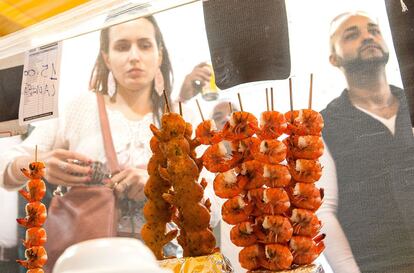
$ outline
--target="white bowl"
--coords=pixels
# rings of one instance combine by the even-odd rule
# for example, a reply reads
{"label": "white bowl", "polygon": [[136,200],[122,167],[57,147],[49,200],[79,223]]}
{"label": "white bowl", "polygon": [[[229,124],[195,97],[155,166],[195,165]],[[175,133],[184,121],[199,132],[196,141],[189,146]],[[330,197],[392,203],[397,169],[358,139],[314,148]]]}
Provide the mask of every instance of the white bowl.
{"label": "white bowl", "polygon": [[53,269],[53,273],[171,273],[171,271],[160,268],[157,263],[155,257],[149,248],[145,246],[142,242],[136,239],[115,237],[116,238],[106,238],[90,240],[79,243],[67,248],[57,261]]}

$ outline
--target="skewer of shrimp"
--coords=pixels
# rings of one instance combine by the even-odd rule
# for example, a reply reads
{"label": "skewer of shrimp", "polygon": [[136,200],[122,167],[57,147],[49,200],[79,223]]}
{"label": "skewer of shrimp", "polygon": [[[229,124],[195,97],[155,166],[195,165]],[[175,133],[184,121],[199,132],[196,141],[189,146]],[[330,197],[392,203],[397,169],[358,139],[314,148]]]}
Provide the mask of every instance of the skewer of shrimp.
{"label": "skewer of shrimp", "polygon": [[313,81],[313,74],[310,75],[310,82],[308,108],[300,110],[293,110],[292,83],[290,79],[290,93],[291,111],[284,115],[288,121],[288,133],[291,135],[283,141],[288,146],[288,168],[292,177],[293,181],[287,188],[287,192],[291,201],[292,207],[290,220],[292,224],[294,236],[290,240],[289,247],[293,255],[293,263],[299,265],[311,264],[318,257],[325,247],[323,241],[326,235],[322,234],[318,235],[322,224],[313,212],[321,206],[323,195],[323,189],[319,189],[313,184],[321,177],[322,171],[322,167],[318,160],[323,153],[324,149],[322,140],[320,136],[323,126],[323,120],[321,115],[312,109]]}
{"label": "skewer of shrimp", "polygon": [[[204,141],[192,139],[192,126],[184,120],[180,103],[180,115],[169,112],[163,115],[160,130],[151,129],[159,141],[158,149],[152,149],[162,154],[152,156],[161,160],[154,160],[150,174],[154,174],[147,182],[153,185],[146,185],[145,192],[149,199],[144,208],[144,213],[147,223],[141,231],[144,240],[159,260],[165,258],[162,249],[163,245],[176,236],[178,229],[165,234],[165,227],[166,223],[173,220],[181,231],[177,239],[179,243],[183,248],[185,256],[196,256],[210,254],[215,248],[215,239],[209,228],[210,216],[210,200],[203,200],[204,190],[206,182],[203,178],[201,183],[197,183],[202,166],[197,158],[195,147]],[[158,162],[166,164],[156,166]]]}
{"label": "skewer of shrimp", "polygon": [[37,144],[35,150],[35,161],[29,164],[29,169],[22,168],[21,171],[29,180],[26,186],[26,190],[23,189],[18,192],[28,201],[25,208],[26,216],[27,217],[16,219],[18,223],[27,229],[26,233],[26,237],[23,243],[26,249],[25,254],[26,260],[17,260],[16,262],[28,269],[28,272],[38,273],[43,272],[42,267],[47,261],[47,254],[45,249],[43,246],[47,239],[46,231],[42,227],[42,226],[46,220],[47,214],[46,206],[41,202],[46,192],[46,185],[42,180],[45,174],[46,165],[42,162],[38,162],[37,157]]}
{"label": "skewer of shrimp", "polygon": [[190,151],[190,145],[186,139],[189,129],[182,116],[175,113],[171,113],[169,103],[164,89],[165,110],[161,120],[161,127],[159,130],[155,125],[151,124],[150,128],[154,135],[150,141],[150,147],[153,154],[148,163],[147,168],[149,177],[144,187],[144,193],[148,199],[143,209],[143,214],[146,221],[140,232],[142,238],[145,243],[152,251],[157,259],[161,259],[166,258],[162,247],[177,236],[178,230],[167,231],[166,224],[172,220],[174,212],[173,206],[164,199],[164,195],[170,191],[172,184],[168,177],[163,176],[161,170],[167,168],[167,158],[166,154],[172,153],[174,149],[178,149]]}

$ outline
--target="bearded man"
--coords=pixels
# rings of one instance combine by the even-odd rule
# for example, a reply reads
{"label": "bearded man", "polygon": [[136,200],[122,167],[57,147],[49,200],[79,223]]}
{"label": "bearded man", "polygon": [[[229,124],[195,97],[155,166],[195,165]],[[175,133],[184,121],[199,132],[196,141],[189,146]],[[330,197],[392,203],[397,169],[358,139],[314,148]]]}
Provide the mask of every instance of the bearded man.
{"label": "bearded man", "polygon": [[319,185],[325,188],[325,201],[318,214],[324,224],[323,232],[327,233],[325,254],[335,273],[352,273],[356,272],[373,273],[407,273],[414,272],[414,141],[407,102],[403,90],[388,84],[385,69],[389,56],[389,51],[376,21],[364,12],[354,12],[339,15],[332,21],[330,41],[331,48],[330,63],[342,71],[348,87],[321,112],[325,121],[323,136],[327,149],[322,162],[325,166],[324,175]]}

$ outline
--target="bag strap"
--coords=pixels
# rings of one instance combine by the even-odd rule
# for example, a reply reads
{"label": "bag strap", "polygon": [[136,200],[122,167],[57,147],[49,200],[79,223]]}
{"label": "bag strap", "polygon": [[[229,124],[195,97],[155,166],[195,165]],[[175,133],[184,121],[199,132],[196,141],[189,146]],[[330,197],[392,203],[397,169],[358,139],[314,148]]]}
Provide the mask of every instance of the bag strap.
{"label": "bag strap", "polygon": [[102,94],[98,91],[95,91],[97,98],[98,108],[101,128],[103,139],[104,147],[109,167],[112,175],[120,171],[120,169],[113,142],[109,122],[106,109],[104,98]]}

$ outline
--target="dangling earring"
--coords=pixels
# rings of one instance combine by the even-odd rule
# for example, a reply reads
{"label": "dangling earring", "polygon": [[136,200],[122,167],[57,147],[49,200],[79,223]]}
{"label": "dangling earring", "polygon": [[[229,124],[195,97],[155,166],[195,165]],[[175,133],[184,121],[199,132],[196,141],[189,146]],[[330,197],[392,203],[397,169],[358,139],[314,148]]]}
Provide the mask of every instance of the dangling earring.
{"label": "dangling earring", "polygon": [[111,71],[109,71],[107,81],[107,92],[111,99],[115,95],[117,90],[116,89],[116,82]]}
{"label": "dangling earring", "polygon": [[155,74],[154,83],[154,88],[158,95],[161,96],[162,96],[163,92],[165,88],[164,83],[164,78],[160,69],[160,67]]}

